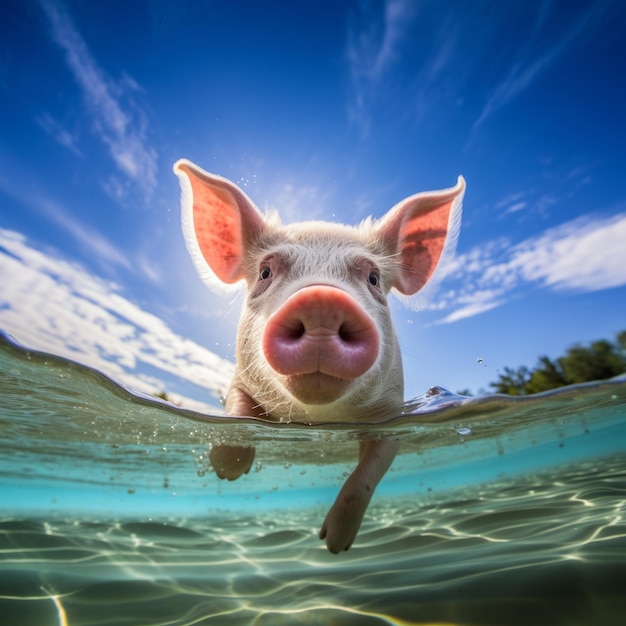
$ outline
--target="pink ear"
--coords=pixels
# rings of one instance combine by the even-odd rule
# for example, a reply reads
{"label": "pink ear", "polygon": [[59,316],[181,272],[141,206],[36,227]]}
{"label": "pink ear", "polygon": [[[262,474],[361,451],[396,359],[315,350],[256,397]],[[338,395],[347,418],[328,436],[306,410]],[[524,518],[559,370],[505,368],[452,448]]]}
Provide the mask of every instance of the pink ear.
{"label": "pink ear", "polygon": [[255,205],[241,190],[228,180],[208,173],[186,160],[179,160],[174,167],[174,171],[179,177],[182,191],[181,202],[184,235],[188,249],[201,276],[211,287],[216,288],[215,277],[223,283],[232,284],[245,278],[245,266],[244,259],[246,248],[264,229],[264,221]]}
{"label": "pink ear", "polygon": [[400,202],[383,217],[378,226],[378,236],[383,239],[390,251],[398,261],[396,279],[393,286],[403,295],[413,295],[425,286],[432,276],[443,255],[455,247],[459,232],[462,201],[465,188],[465,180],[461,176],[453,189],[416,194]]}

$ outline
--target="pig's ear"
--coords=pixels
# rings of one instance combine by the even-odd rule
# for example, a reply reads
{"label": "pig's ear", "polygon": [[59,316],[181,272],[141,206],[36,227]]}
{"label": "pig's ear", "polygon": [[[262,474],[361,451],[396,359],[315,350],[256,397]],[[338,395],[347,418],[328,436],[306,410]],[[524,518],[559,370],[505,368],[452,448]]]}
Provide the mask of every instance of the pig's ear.
{"label": "pig's ear", "polygon": [[443,266],[454,251],[460,228],[462,201],[465,189],[465,180],[459,176],[456,186],[445,190],[420,193],[409,197],[397,204],[376,225],[378,238],[383,242],[388,252],[396,261],[396,274],[393,286],[408,304],[414,304],[409,298],[424,288],[427,283],[432,280],[437,265]]}
{"label": "pig's ear", "polygon": [[213,290],[224,292],[231,286],[245,278],[245,252],[253,241],[263,232],[265,225],[263,218],[256,206],[236,185],[224,178],[207,173],[192,163],[183,159],[174,164],[174,171],[179,178],[181,189],[182,224],[185,241],[189,252],[200,276]]}

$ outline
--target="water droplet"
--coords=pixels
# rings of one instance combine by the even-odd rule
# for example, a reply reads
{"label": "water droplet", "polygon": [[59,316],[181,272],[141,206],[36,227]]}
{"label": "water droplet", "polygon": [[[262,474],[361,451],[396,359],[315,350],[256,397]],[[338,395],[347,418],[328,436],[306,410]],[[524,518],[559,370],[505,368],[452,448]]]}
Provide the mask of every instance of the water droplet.
{"label": "water droplet", "polygon": [[472,432],[471,428],[458,426],[456,429],[457,434],[461,436],[467,436],[472,434]]}
{"label": "water droplet", "polygon": [[483,358],[479,357],[478,359],[477,357],[477,364],[483,364]]}
{"label": "water droplet", "polygon": [[200,477],[204,477],[206,475],[206,471],[202,469],[201,469],[197,471],[197,475]]}

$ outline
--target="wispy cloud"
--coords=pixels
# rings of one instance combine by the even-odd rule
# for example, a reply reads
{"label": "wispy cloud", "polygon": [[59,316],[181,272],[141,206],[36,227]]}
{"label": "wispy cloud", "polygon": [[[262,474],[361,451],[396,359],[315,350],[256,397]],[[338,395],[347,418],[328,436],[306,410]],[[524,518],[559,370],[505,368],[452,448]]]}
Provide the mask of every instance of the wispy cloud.
{"label": "wispy cloud", "polygon": [[62,124],[52,117],[49,113],[44,111],[34,119],[38,125],[56,141],[64,147],[69,150],[77,156],[83,156],[78,146],[78,140],[76,135],[70,132],[62,126]]}
{"label": "wispy cloud", "polygon": [[526,208],[529,204],[525,193],[521,192],[517,192],[507,196],[495,205],[496,210],[503,213],[505,215],[518,212]]}
{"label": "wispy cloud", "polygon": [[[134,269],[127,256],[110,241],[95,229],[79,220],[60,204],[49,197],[39,192],[29,184],[17,184],[12,178],[0,175],[0,191],[60,227],[86,250],[92,252],[91,257],[107,264],[113,264],[130,272]],[[23,177],[18,179],[24,181]]]}
{"label": "wispy cloud", "polygon": [[[525,39],[525,43],[515,56],[505,76],[493,89],[474,124],[475,129],[486,121],[490,116],[520,95],[544,72],[558,61],[575,43],[579,42],[583,33],[588,33],[594,29],[606,7],[603,1],[589,3],[587,11],[577,11],[574,7],[567,17],[562,7],[554,7],[550,0],[544,0],[539,6],[531,32]],[[558,26],[549,23],[552,19],[559,22]]]}
{"label": "wispy cloud", "polygon": [[[303,185],[287,183],[270,190],[271,208],[278,210],[283,222],[288,223],[300,221],[304,219],[313,220],[331,219],[335,217],[329,213],[331,202],[332,191],[322,186],[310,185]],[[341,221],[338,216],[336,221]]]}
{"label": "wispy cloud", "polygon": [[521,214],[524,219],[531,218],[548,218],[555,205],[569,203],[574,194],[592,182],[592,171],[598,167],[592,162],[582,161],[578,158],[564,159],[559,162],[554,162],[546,159],[538,173],[517,182],[518,190],[508,194],[493,205],[493,213],[502,218],[515,214]]}
{"label": "wispy cloud", "polygon": [[[81,90],[96,133],[107,148],[118,170],[134,182],[146,193],[150,193],[156,185],[157,164],[155,151],[147,144],[147,116],[141,108],[134,104],[133,95],[140,87],[129,76],[123,76],[121,80],[115,81],[98,65],[86,43],[76,28],[63,4],[56,0],[39,0],[49,23],[53,40],[64,50],[67,65]],[[54,136],[63,143],[60,129],[47,123],[47,133],[55,129]]]}
{"label": "wispy cloud", "polygon": [[[122,295],[117,287],[90,273],[82,267],[36,249],[20,233],[0,229],[0,273],[4,278],[0,283],[0,326],[26,346],[64,356],[97,368],[117,380],[137,390],[152,393],[166,389],[174,399],[181,399],[188,408],[206,409],[208,402],[199,401],[198,396],[206,395],[215,399],[226,390],[234,370],[233,365],[190,340],[176,334],[163,320],[142,309]],[[195,400],[185,396],[185,392],[175,390],[181,388],[196,389]]]}
{"label": "wispy cloud", "polygon": [[381,12],[373,15],[368,11],[363,15],[355,16],[348,29],[346,52],[346,58],[352,86],[353,96],[349,112],[351,121],[361,126],[364,134],[368,133],[370,108],[381,83],[400,58],[400,48],[406,34],[407,27],[415,12],[415,4],[409,0],[386,0],[383,4]]}
{"label": "wispy cloud", "polygon": [[[466,301],[473,298],[462,298],[461,301],[461,306],[441,320],[437,323],[443,324],[456,322],[466,318],[472,317],[488,311],[501,305],[504,301],[495,296],[489,291],[484,292],[477,292],[473,301]],[[463,299],[467,303],[462,303]]]}
{"label": "wispy cloud", "polygon": [[[485,312],[507,302],[524,286],[533,285],[555,291],[592,292],[626,285],[626,264],[624,260],[624,242],[626,238],[626,212],[607,217],[591,216],[577,219],[546,231],[538,237],[531,238],[512,246],[507,239],[500,239],[475,248],[457,258],[448,274],[448,283],[461,286],[447,297],[448,308],[453,310],[438,323],[450,323]],[[431,308],[440,311],[441,306]]]}

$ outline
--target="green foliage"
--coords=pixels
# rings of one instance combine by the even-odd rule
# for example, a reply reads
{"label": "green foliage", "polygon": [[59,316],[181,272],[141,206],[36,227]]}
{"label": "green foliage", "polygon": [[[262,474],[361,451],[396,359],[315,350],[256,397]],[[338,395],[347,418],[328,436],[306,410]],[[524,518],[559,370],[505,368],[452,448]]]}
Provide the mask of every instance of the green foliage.
{"label": "green foliage", "polygon": [[555,360],[545,356],[540,357],[538,366],[532,371],[522,366],[516,370],[508,367],[499,376],[499,380],[489,384],[495,392],[513,395],[524,395],[536,393],[568,385],[610,378],[626,372],[626,331],[621,331],[613,343],[605,340],[595,341],[588,346],[575,345],[568,349],[565,355]]}
{"label": "green foliage", "polygon": [[503,373],[499,374],[500,381],[494,383],[490,383],[490,386],[494,388],[496,392],[511,395],[522,395],[525,393],[525,389],[530,379],[530,373],[527,367],[523,366],[516,370],[506,366]]}
{"label": "green foliage", "polygon": [[564,386],[568,384],[560,365],[561,358],[555,362],[551,361],[546,355],[539,358],[540,365],[532,373],[528,382],[524,389],[524,394],[535,393]]}

